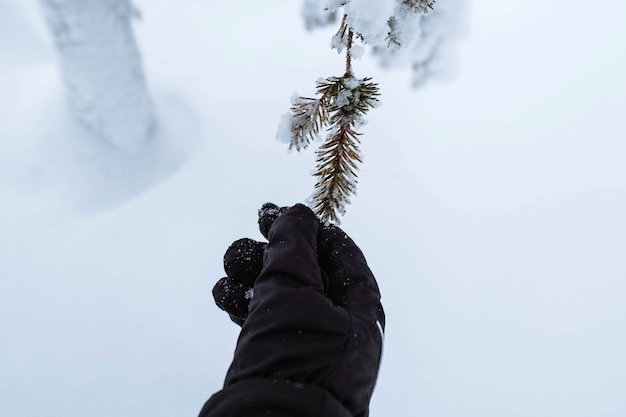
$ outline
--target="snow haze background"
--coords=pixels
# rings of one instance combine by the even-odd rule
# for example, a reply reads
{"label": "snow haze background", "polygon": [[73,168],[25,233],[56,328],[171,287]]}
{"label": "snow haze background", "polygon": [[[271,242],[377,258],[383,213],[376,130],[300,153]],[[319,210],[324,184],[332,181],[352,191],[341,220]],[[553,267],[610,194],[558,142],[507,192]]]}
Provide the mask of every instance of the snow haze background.
{"label": "snow haze background", "polygon": [[[369,55],[355,62],[355,76],[373,76],[381,85],[383,105],[369,114],[361,148],[366,159],[360,174],[359,191],[341,225],[359,243],[380,283],[388,322],[384,359],[372,406],[373,417],[398,414],[437,417],[592,417],[626,416],[626,140],[626,92],[625,5],[615,0],[589,6],[587,2],[556,0],[538,5],[519,1],[482,0],[471,3],[468,37],[456,46],[458,64],[445,81],[412,91],[410,70],[383,71]],[[239,330],[212,302],[211,287],[223,275],[222,254],[231,241],[244,236],[262,239],[256,228],[256,210],[266,200],[285,205],[302,201],[312,191],[314,152],[286,155],[285,145],[274,140],[280,116],[288,110],[291,93],[313,94],[316,78],[342,73],[343,59],[328,47],[336,27],[306,33],[301,17],[301,2],[281,0],[266,2],[136,0],[144,19],[134,25],[159,121],[159,151],[140,161],[142,168],[132,175],[105,172],[71,144],[76,132],[67,118],[62,84],[50,39],[35,1],[0,1],[0,415],[13,417],[48,416],[150,416],[196,415],[206,399],[221,386]]]}

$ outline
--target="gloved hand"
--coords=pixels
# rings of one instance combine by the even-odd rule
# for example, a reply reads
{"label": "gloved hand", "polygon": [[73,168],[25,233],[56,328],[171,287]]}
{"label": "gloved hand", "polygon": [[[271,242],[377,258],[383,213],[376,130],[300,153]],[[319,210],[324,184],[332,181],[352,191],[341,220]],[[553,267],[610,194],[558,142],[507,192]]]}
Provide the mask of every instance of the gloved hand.
{"label": "gloved hand", "polygon": [[[224,257],[224,268],[227,276],[218,280],[213,289],[213,296],[218,307],[229,314],[231,320],[241,327],[248,315],[248,307],[254,294],[253,287],[256,278],[260,275],[263,265],[263,254],[267,243],[260,242],[247,238],[243,238],[234,242],[226,251]],[[346,307],[345,288],[348,284],[349,280],[342,272],[340,259],[337,251],[333,251],[329,243],[344,231],[333,225],[321,225],[318,235],[318,260],[320,264],[324,286],[324,292],[335,305]],[[270,229],[276,219],[290,207],[280,207],[271,203],[265,203],[258,212],[258,223],[261,234],[268,240]]]}
{"label": "gloved hand", "polygon": [[[378,371],[385,321],[378,287],[361,251],[343,231],[335,226],[323,226],[310,209],[299,204],[288,209],[267,204],[259,211],[259,226],[269,242],[261,252],[262,243],[246,240],[242,243],[235,242],[226,252],[225,267],[228,277],[219,281],[214,290],[217,303],[243,326],[232,363],[225,380],[224,389],[207,401],[200,415],[206,417],[267,415],[272,416],[297,415],[301,417],[328,415],[366,417]],[[246,294],[251,283],[254,294],[251,300]],[[262,268],[255,281],[250,279],[258,272],[259,264]]]}

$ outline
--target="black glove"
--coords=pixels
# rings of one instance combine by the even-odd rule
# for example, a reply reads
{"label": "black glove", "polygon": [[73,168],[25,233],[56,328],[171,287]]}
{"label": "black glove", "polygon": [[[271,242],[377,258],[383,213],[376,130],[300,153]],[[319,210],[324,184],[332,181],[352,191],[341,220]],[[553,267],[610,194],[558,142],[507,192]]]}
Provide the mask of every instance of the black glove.
{"label": "black glove", "polygon": [[[360,250],[342,230],[334,226],[322,226],[311,210],[300,204],[285,210],[268,204],[260,212],[259,225],[270,241],[264,249],[263,267],[253,286],[254,296],[248,303],[248,316],[243,318],[242,310],[228,312],[244,322],[232,363],[225,380],[224,389],[208,400],[201,413],[202,417],[277,415],[319,416],[323,415],[364,417],[368,415],[369,403],[377,376],[385,322],[378,286]],[[238,252],[229,249],[232,259],[242,260]],[[241,289],[230,290],[234,299],[241,296]],[[240,308],[245,301],[228,304]],[[228,280],[242,283],[229,275]],[[258,264],[258,253],[254,262]]]}
{"label": "black glove", "polygon": [[[254,293],[252,288],[256,279],[260,274],[263,266],[263,254],[267,244],[247,238],[243,238],[234,242],[227,250],[224,256],[224,267],[227,276],[219,280],[213,288],[213,295],[217,306],[229,314],[232,321],[241,326],[247,317],[249,304]],[[333,225],[321,225],[318,235],[318,260],[320,264],[324,286],[324,292],[335,305],[345,307],[347,302],[345,289],[349,282],[342,269],[342,264],[337,252],[332,250],[330,243],[339,234],[344,234],[342,230]],[[258,212],[258,223],[261,234],[268,240],[270,229],[276,219],[290,207],[280,207],[272,203],[265,203]]]}

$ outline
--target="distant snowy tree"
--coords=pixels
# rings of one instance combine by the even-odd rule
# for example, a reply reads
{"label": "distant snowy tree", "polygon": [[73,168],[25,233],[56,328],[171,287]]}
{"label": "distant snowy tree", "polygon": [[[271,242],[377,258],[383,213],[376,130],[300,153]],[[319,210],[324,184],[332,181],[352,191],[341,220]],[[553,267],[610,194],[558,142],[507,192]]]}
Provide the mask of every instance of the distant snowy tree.
{"label": "distant snowy tree", "polygon": [[47,23],[58,50],[61,70],[66,86],[71,110],[80,123],[107,146],[126,153],[139,152],[154,133],[155,127],[155,118],[152,101],[147,88],[140,56],[131,27],[131,20],[140,16],[129,0],[39,0]]}
{"label": "distant snowy tree", "polygon": [[313,174],[318,179],[310,201],[315,211],[323,220],[337,222],[356,191],[358,164],[362,162],[359,146],[359,129],[366,121],[364,117],[369,109],[378,106],[379,88],[369,77],[355,78],[351,60],[361,57],[366,46],[370,46],[384,67],[408,63],[412,66],[414,75],[413,86],[422,86],[431,77],[437,74],[438,66],[433,64],[439,61],[444,44],[460,34],[466,0],[440,0],[436,1],[420,0],[305,0],[302,12],[306,28],[310,30],[336,22],[338,15],[343,15],[338,32],[332,38],[331,47],[341,53],[345,51],[345,71],[343,76],[328,77],[317,81],[318,98],[296,96],[292,98],[291,112],[284,115],[279,127],[278,139],[289,144],[289,149],[303,150],[318,137],[322,128],[326,128],[327,134],[317,154],[316,167]]}

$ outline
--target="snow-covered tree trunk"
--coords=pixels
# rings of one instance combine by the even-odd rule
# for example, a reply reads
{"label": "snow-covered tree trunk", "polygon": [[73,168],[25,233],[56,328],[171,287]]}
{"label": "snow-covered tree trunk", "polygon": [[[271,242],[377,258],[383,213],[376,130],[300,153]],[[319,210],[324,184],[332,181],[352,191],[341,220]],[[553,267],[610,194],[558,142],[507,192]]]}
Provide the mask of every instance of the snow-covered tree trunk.
{"label": "snow-covered tree trunk", "polygon": [[140,56],[131,27],[131,19],[140,16],[129,0],[40,0],[44,15],[58,50],[62,74],[66,85],[70,108],[76,118],[106,146],[125,152],[133,153],[141,150],[153,134],[155,127],[155,118],[153,106],[144,75]]}

